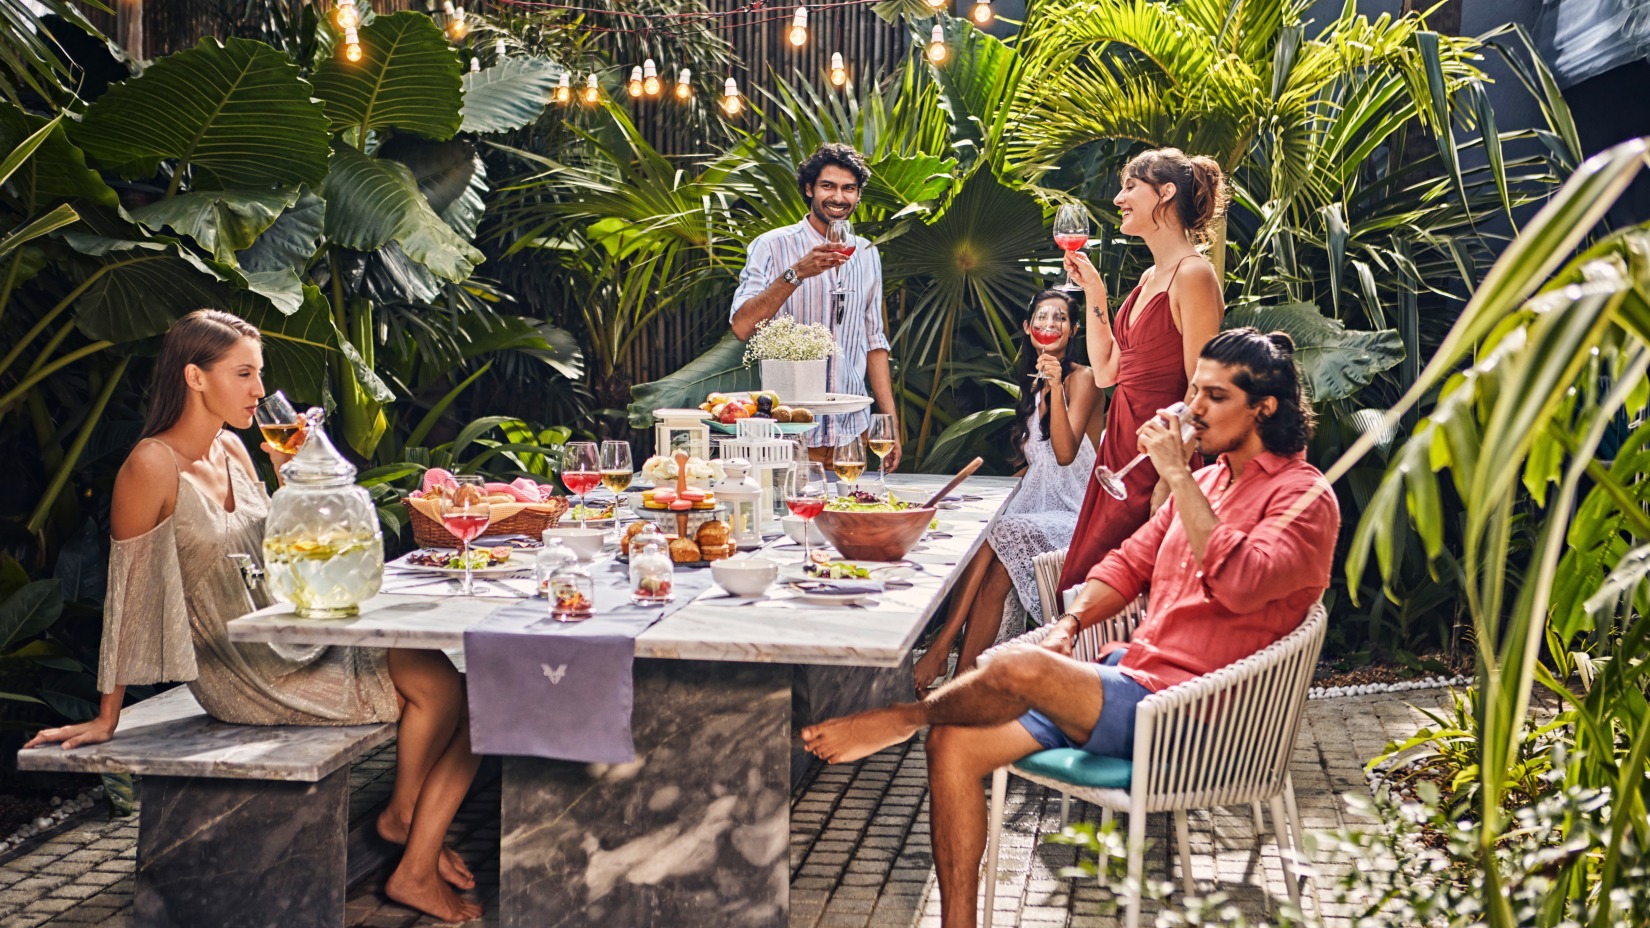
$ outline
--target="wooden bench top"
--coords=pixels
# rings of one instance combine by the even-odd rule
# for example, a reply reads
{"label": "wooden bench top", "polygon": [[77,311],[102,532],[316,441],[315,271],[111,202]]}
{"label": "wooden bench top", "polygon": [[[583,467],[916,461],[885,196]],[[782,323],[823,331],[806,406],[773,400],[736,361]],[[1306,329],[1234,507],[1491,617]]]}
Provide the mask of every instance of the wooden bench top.
{"label": "wooden bench top", "polygon": [[209,717],[186,688],[181,686],[123,709],[116,735],[108,742],[65,751],[55,744],[18,752],[18,770],[26,770],[316,782],[392,737],[396,726],[387,723],[342,727],[316,726],[257,726],[228,724]]}

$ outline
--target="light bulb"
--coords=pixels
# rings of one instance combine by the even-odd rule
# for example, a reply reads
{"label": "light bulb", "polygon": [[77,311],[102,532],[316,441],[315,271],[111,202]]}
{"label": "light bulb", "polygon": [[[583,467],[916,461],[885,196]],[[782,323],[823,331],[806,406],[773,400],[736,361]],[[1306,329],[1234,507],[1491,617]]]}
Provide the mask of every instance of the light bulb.
{"label": "light bulb", "polygon": [[808,11],[806,6],[799,6],[795,13],[789,33],[789,43],[796,47],[800,47],[806,44],[808,36]]}
{"label": "light bulb", "polygon": [[931,63],[938,64],[942,63],[946,60],[948,53],[942,26],[936,24],[933,28],[930,41],[926,53],[928,59]]}
{"label": "light bulb", "polygon": [[692,73],[690,68],[682,68],[679,73],[675,89],[675,94],[678,99],[685,101],[691,98],[693,90],[691,81]]}
{"label": "light bulb", "polygon": [[627,86],[630,97],[638,97],[642,94],[643,90],[642,76],[643,72],[641,66],[635,66],[632,71]]}
{"label": "light bulb", "polygon": [[450,17],[455,15],[455,7],[452,0],[444,0],[442,5],[444,14]]}
{"label": "light bulb", "polygon": [[976,0],[971,12],[971,18],[978,26],[985,26],[990,24],[994,17],[990,0]]}
{"label": "light bulb", "polygon": [[363,54],[361,46],[355,43],[350,43],[345,45],[344,54],[347,60],[351,62],[357,62],[361,61]]}
{"label": "light bulb", "polygon": [[448,32],[451,39],[455,41],[461,40],[467,35],[469,27],[465,21],[461,18],[456,18],[449,23]]}
{"label": "light bulb", "polygon": [[566,104],[571,101],[570,74],[564,71],[560,77],[554,96],[555,102],[559,104]]}
{"label": "light bulb", "polygon": [[842,53],[835,51],[832,55],[829,76],[832,84],[839,87],[843,86],[848,81]]}
{"label": "light bulb", "polygon": [[930,8],[938,10],[944,7],[946,0],[927,0],[928,5]]}
{"label": "light bulb", "polygon": [[737,116],[742,112],[743,104],[736,79],[730,76],[725,83],[722,106],[727,115],[731,117]]}
{"label": "light bulb", "polygon": [[470,61],[470,70],[472,73],[481,71],[481,66],[479,58],[473,56]]}
{"label": "light bulb", "polygon": [[648,59],[644,62],[643,73],[643,91],[647,96],[656,97],[661,93],[662,84],[658,76],[656,65],[652,59]]}
{"label": "light bulb", "polygon": [[360,22],[359,12],[353,0],[339,0],[334,13],[334,20],[339,30],[347,30],[356,28]]}
{"label": "light bulb", "polygon": [[583,94],[583,98],[586,104],[595,104],[599,102],[600,98],[600,90],[597,75],[592,72],[588,77],[586,87]]}
{"label": "light bulb", "polygon": [[502,60],[506,57],[506,43],[504,39],[500,38],[495,42],[495,55],[497,59]]}

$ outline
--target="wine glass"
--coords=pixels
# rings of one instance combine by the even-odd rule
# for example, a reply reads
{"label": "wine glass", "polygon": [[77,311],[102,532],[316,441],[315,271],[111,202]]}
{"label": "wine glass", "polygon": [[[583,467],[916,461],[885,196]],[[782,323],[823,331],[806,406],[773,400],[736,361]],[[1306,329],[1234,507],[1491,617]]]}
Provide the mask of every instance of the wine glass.
{"label": "wine glass", "polygon": [[886,473],[886,458],[893,450],[897,438],[895,417],[891,414],[872,414],[868,432],[869,449],[879,457],[879,482],[885,485]]}
{"label": "wine glass", "polygon": [[[1044,305],[1037,308],[1030,321],[1030,338],[1039,349],[1049,348],[1058,343],[1064,334],[1064,324],[1063,312]],[[1050,379],[1038,370],[1032,376],[1033,381],[1044,381]]]}
{"label": "wine glass", "polygon": [[618,527],[618,500],[628,487],[634,475],[631,451],[628,441],[618,440],[603,441],[600,449],[601,461],[601,476],[602,484],[615,495],[614,511],[615,515],[614,523],[616,531]]}
{"label": "wine glass", "polygon": [[[1095,478],[1104,491],[1120,501],[1127,499],[1127,490],[1123,480],[1130,471],[1150,456],[1142,452],[1122,468],[1115,472],[1102,465],[1096,467]],[[1189,441],[1197,429],[1190,421],[1183,421],[1181,428],[1181,442]],[[1184,402],[1177,402],[1164,410],[1178,417],[1184,417],[1188,410]]]}
{"label": "wine glass", "polygon": [[[1078,204],[1066,204],[1059,207],[1055,218],[1053,231],[1055,244],[1064,251],[1070,253],[1084,248],[1088,242],[1090,231],[1089,217],[1085,208]],[[1072,279],[1068,270],[1065,281],[1055,289],[1075,291],[1082,289]]]}
{"label": "wine glass", "polygon": [[443,526],[461,542],[460,560],[464,568],[463,595],[473,595],[472,576],[472,565],[469,555],[469,543],[484,532],[491,520],[491,511],[483,477],[479,475],[455,475],[456,487],[441,496],[439,508]]}
{"label": "wine glass", "polygon": [[865,470],[866,464],[865,443],[863,437],[855,435],[847,439],[846,443],[835,447],[833,457],[833,468],[838,479],[848,483],[851,491],[857,488],[857,480]]}
{"label": "wine glass", "polygon": [[809,534],[810,523],[826,506],[826,484],[823,466],[816,462],[800,462],[793,465],[787,476],[785,491],[787,509],[794,515],[803,521],[804,553],[803,567],[805,571],[810,562],[811,548]]}
{"label": "wine glass", "polygon": [[279,452],[293,456],[303,444],[305,436],[304,421],[281,391],[277,390],[261,399],[257,404],[254,419],[266,441]]}
{"label": "wine glass", "polygon": [[598,447],[593,441],[568,442],[563,448],[561,478],[568,492],[577,496],[579,500],[580,514],[579,525],[581,529],[585,527],[588,493],[602,482],[601,459]]}
{"label": "wine glass", "polygon": [[[834,253],[842,254],[846,260],[853,255],[857,247],[853,234],[853,229],[851,221],[844,219],[830,221],[826,231],[827,250]],[[841,281],[840,267],[836,272],[836,284],[830,292],[834,294],[843,294],[847,292]]]}

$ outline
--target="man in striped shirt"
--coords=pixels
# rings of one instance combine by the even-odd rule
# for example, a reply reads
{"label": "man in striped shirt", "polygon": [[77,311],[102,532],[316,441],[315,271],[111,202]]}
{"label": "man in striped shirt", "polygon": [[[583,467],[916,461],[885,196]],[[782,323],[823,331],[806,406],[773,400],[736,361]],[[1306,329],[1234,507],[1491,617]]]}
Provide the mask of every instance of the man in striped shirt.
{"label": "man in striped shirt", "polygon": [[[895,414],[888,354],[889,344],[884,330],[881,262],[876,247],[857,235],[851,257],[827,250],[826,233],[832,220],[850,219],[871,174],[862,155],[845,143],[824,144],[798,167],[797,182],[810,209],[802,221],[764,233],[749,244],[747,261],[731,305],[730,320],[733,331],[741,340],[748,340],[759,324],[783,313],[803,323],[820,323],[834,333],[838,351],[828,364],[829,392],[857,395],[872,395],[878,412]],[[806,434],[811,457],[830,465],[834,448],[868,430],[869,412],[821,416],[819,426]],[[897,467],[902,452],[897,442],[883,464],[889,471]],[[846,293],[832,294],[839,282]]]}

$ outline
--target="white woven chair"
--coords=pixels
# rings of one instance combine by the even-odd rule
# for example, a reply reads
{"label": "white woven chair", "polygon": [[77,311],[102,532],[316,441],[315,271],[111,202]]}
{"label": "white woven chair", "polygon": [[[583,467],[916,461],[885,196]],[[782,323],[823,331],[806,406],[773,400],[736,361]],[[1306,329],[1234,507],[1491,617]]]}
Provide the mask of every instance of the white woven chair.
{"label": "white woven chair", "polygon": [[1043,620],[1046,624],[1066,610],[1058,585],[1066,554],[1066,548],[1034,555],[1033,566],[1042,610]]}
{"label": "white woven chair", "polygon": [[[1300,626],[1275,644],[1217,671],[1152,694],[1137,705],[1132,762],[1071,749],[1042,750],[993,773],[985,877],[984,928],[991,926],[1008,772],[1062,793],[1062,824],[1071,795],[1093,803],[1108,817],[1111,811],[1128,812],[1126,928],[1138,928],[1147,813],[1173,811],[1184,889],[1193,892],[1186,810],[1251,803],[1260,835],[1259,802],[1269,803],[1289,895],[1298,906],[1300,891],[1291,861],[1301,858],[1299,819],[1289,766],[1304,706],[1326,631],[1327,614],[1321,603],[1315,603]],[[1143,597],[1114,617],[1083,631],[1074,656],[1090,661],[1106,641],[1126,640],[1145,616]],[[1037,643],[1050,631],[1046,625],[1003,645]]]}

